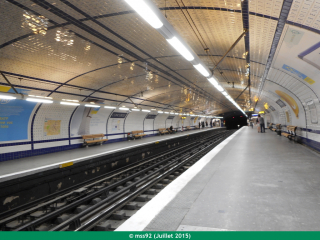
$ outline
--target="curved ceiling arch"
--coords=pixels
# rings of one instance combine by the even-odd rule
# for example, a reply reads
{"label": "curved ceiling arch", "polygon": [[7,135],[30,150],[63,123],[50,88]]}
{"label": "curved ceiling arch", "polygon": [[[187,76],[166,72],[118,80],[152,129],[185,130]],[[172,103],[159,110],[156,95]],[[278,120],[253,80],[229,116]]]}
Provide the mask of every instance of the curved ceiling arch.
{"label": "curved ceiling arch", "polygon": [[[241,10],[237,10],[224,8],[213,7],[193,6],[186,6],[184,7],[165,7],[159,8],[160,10],[165,11],[172,11],[184,9],[185,10],[191,10],[198,9],[196,10],[217,11],[223,11],[241,13]],[[136,13],[132,10],[128,10],[130,11],[125,11],[100,15],[96,16],[92,16],[79,19],[81,22],[90,20],[91,19],[101,19],[111,17],[124,15],[129,14],[134,14]],[[303,25],[299,23],[296,23],[292,21],[286,21],[286,23],[291,25],[298,26],[302,28],[310,30],[320,34],[320,30]],[[27,34],[25,35],[4,43],[0,45],[0,49],[4,47],[29,36],[34,35],[32,34]],[[248,15],[252,15],[263,18],[270,19],[277,21],[280,19],[278,18],[250,11]],[[33,12],[37,15],[42,15],[35,11],[20,4],[13,0],[7,0],[7,2],[9,2],[23,9],[28,11]],[[48,30],[50,30],[58,27],[62,27],[72,24],[68,22],[60,24],[59,24],[51,20],[55,25],[48,28]]]}
{"label": "curved ceiling arch", "polygon": [[[51,12],[61,18],[66,20],[67,21],[72,21],[74,25],[85,31],[88,31],[88,27],[81,24],[81,22],[77,20],[77,19],[62,11],[58,8],[51,4],[46,1],[43,1],[31,0],[35,3],[46,10],[50,11]],[[146,60],[140,57],[129,50],[126,50],[118,44],[116,43],[112,40],[102,35],[91,27],[89,33],[94,35],[103,41],[119,49],[119,50],[123,50],[125,53],[131,56],[140,61],[145,62]],[[178,81],[180,81],[178,78],[170,74],[166,71],[165,72],[160,68],[151,63],[148,64],[148,65],[165,74],[166,74],[174,79]],[[200,88],[193,83],[193,82],[178,74],[181,77],[187,81],[188,83],[196,86],[196,88]],[[201,88],[199,89],[204,92],[205,92],[210,95],[210,94],[205,91],[205,90]],[[214,96],[211,95],[213,99],[217,101],[214,97]],[[169,69],[171,68],[165,65],[164,66]],[[148,54],[145,55],[149,55],[152,59],[152,56]],[[118,55],[120,54],[113,53],[113,54]],[[13,2],[15,1],[11,0],[9,1]],[[78,34],[76,35],[80,36],[82,35]],[[120,35],[118,37],[122,39]],[[124,57],[123,58],[127,60],[129,60]],[[103,27],[107,28],[106,26]]]}
{"label": "curved ceiling arch", "polygon": [[[310,91],[314,93],[317,98],[319,98],[318,94],[316,92],[311,86],[307,84],[307,82],[299,80],[298,78],[291,75],[281,69],[275,68],[271,68],[274,69],[290,77],[295,80],[301,84],[302,84],[307,87]],[[272,81],[272,79],[265,79],[268,80]]]}
{"label": "curved ceiling arch", "polygon": [[[49,16],[55,15],[50,22],[48,33],[58,27],[66,27],[70,25],[76,26],[75,31],[76,36],[89,42],[96,48],[102,49],[102,51],[107,51],[115,57],[109,60],[112,62],[106,63],[104,67],[97,64],[93,64],[91,69],[83,69],[83,71],[74,71],[74,77],[62,78],[64,82],[59,82],[60,78],[47,84],[58,84],[55,89],[50,89],[49,97],[52,94],[61,93],[68,94],[68,88],[79,88],[80,84],[72,81],[83,76],[92,76],[91,73],[110,68],[116,67],[117,63],[116,61],[119,54],[124,54],[124,64],[129,64],[133,62],[142,61],[142,64],[135,65],[144,69],[143,62],[147,62],[150,70],[155,73],[159,73],[159,76],[169,81],[174,85],[185,87],[190,87],[203,94],[204,97],[209,97],[223,108],[229,105],[221,99],[219,93],[209,88],[211,85],[205,80],[196,82],[192,74],[180,74],[181,72],[194,70],[191,65],[190,69],[184,62],[180,64],[186,66],[177,68],[178,64],[169,64],[174,61],[166,60],[166,58],[177,59],[183,58],[175,52],[171,55],[169,51],[157,52],[150,51],[146,48],[142,47],[133,38],[128,38],[123,31],[116,31],[108,25],[109,21],[103,21],[103,19],[107,19],[112,17],[120,21],[120,18],[134,14],[137,15],[133,10],[126,11],[127,6],[121,7],[117,13],[109,12],[102,14],[97,14],[101,10],[93,11],[94,7],[86,9],[74,0],[58,0],[60,4],[52,5],[50,1],[30,0],[31,3],[36,5],[35,9],[38,13],[32,10],[27,1],[20,3],[14,0],[8,0],[9,5],[13,4],[19,8],[34,12],[38,15],[43,15],[47,12]],[[123,96],[121,100],[130,96],[133,98],[138,99],[136,94],[127,94],[119,90],[119,87],[125,78],[112,82],[108,78],[106,82],[101,76],[100,80],[102,84],[98,87],[93,87],[89,83],[82,88],[86,90],[85,94],[77,94],[82,96],[99,98],[96,96],[102,96],[106,92],[105,99],[110,99],[106,94],[111,94],[115,96]],[[201,3],[191,0],[187,3],[191,6],[181,7],[172,7],[160,8],[160,10],[171,11],[174,15],[173,11],[190,10],[190,12],[196,10],[201,13],[202,10],[211,12],[216,11],[215,15],[220,16],[219,14],[223,12],[235,13],[234,15],[240,16],[242,13],[241,7],[232,10],[229,6],[225,8],[212,7],[208,2]],[[237,77],[234,69],[241,68],[239,79],[244,70],[244,66],[246,59],[241,58],[243,52],[230,54],[226,59],[226,65],[221,65],[221,70],[228,74],[231,83]],[[251,81],[254,81],[255,86],[261,76],[261,71],[256,69],[264,68],[266,63],[262,57],[257,53],[257,57],[251,57],[251,66],[255,66],[255,70],[251,72]],[[260,21],[259,24],[269,24],[279,20],[279,17],[272,17],[267,14],[261,14],[250,10],[248,13],[251,22]],[[155,94],[162,90],[160,86],[151,96],[147,95],[147,98],[139,98],[140,103],[152,103],[148,100],[156,99],[164,93]],[[7,47],[15,41],[22,41],[33,34],[26,34],[15,39],[11,39],[0,45],[0,49]],[[238,96],[242,90],[241,86],[233,91],[230,85],[225,84],[226,88],[233,95]],[[180,22],[172,19],[174,26],[180,24],[181,29],[186,27],[186,23],[180,17]],[[250,29],[250,39],[253,41],[255,35],[263,34]],[[221,57],[220,52],[213,52],[216,54],[208,54],[215,60]],[[134,76],[136,74],[129,74],[126,79],[134,78],[138,76],[143,76],[143,74]],[[147,28],[146,33],[150,34],[153,33],[145,24],[142,24],[143,28]],[[185,35],[186,39],[193,43],[194,36],[189,36]],[[168,47],[163,45],[165,41],[154,43],[164,48]],[[209,57],[202,52],[199,56],[202,59]],[[103,31],[99,31],[97,26],[109,32],[110,36]],[[39,78],[46,79],[56,79],[52,78],[48,78],[44,75]],[[285,23],[293,25],[296,23],[286,21]],[[162,4],[161,0],[153,0],[157,3]],[[202,29],[202,24],[200,20],[198,27]],[[116,41],[121,39],[126,45]],[[139,87],[130,90],[137,92]],[[312,91],[312,86],[309,86],[302,82]],[[226,39],[228,34],[233,37],[235,37],[226,31]],[[44,89],[44,87],[38,87],[39,91]],[[184,105],[181,101],[177,107]],[[307,28],[311,31],[315,32],[315,29]],[[210,49],[215,46],[211,42]],[[37,77],[39,76],[30,74],[29,78],[33,76]],[[299,27],[306,28],[305,26],[299,24]],[[21,72],[8,71],[6,72],[19,73]],[[256,35],[255,41],[260,40]],[[261,23],[261,19],[267,20]],[[106,87],[110,86],[110,92]],[[205,28],[210,25],[204,24]],[[114,85],[115,92],[111,87]],[[213,26],[220,28],[224,26]],[[69,94],[76,94],[71,91]],[[312,92],[318,97],[315,91]],[[254,25],[250,23],[250,28]],[[236,33],[240,29],[235,29]],[[212,62],[208,64],[212,67]],[[81,81],[85,82],[85,77]],[[225,42],[229,43],[227,38]],[[224,80],[219,78],[220,82]],[[202,5],[204,6],[197,6],[197,4]],[[210,32],[208,36],[212,36]],[[142,39],[145,35],[141,35]],[[233,29],[232,27],[226,29]],[[137,21],[136,24],[141,22]],[[78,27],[80,30],[77,32]],[[262,46],[257,44],[258,47]],[[132,18],[126,18],[127,20]],[[22,31],[20,33],[26,33]]]}

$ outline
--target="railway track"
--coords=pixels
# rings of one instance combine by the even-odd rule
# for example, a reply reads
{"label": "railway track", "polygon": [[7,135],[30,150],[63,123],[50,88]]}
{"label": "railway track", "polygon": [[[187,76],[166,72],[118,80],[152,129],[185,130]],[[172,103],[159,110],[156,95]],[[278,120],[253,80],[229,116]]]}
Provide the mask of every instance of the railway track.
{"label": "railway track", "polygon": [[8,211],[0,215],[0,230],[5,231],[107,231],[114,230],[143,206],[167,185],[218,144],[233,133],[235,131],[220,130],[222,131],[214,131],[213,134],[197,141],[180,146],[162,153],[160,155],[137,162],[81,184],[38,200]]}

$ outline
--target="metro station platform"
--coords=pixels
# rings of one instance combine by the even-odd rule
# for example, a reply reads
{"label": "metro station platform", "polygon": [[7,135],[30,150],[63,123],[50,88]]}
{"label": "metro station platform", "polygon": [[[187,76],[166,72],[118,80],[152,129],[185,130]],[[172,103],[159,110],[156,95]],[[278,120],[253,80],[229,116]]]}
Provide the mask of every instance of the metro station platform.
{"label": "metro station platform", "polygon": [[41,172],[52,169],[59,168],[60,164],[71,162],[77,163],[91,159],[95,157],[98,157],[125,150],[138,147],[152,143],[165,141],[171,139],[183,136],[195,134],[204,131],[209,131],[215,129],[220,129],[218,127],[212,128],[198,129],[180,132],[165,135],[145,137],[141,139],[111,143],[104,144],[100,146],[90,146],[87,148],[79,148],[70,150],[23,158],[8,161],[0,162],[0,182],[2,182]]}
{"label": "metro station platform", "polygon": [[318,154],[299,144],[277,135],[268,129],[265,134],[257,133],[256,128],[243,127],[212,150],[165,188],[134,215],[116,230],[121,231],[225,231],[320,231],[320,159]]}

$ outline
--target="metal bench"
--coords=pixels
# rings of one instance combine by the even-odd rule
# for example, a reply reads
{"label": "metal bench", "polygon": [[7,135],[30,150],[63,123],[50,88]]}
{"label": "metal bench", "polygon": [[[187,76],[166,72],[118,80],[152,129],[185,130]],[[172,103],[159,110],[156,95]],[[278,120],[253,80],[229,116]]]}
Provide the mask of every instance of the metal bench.
{"label": "metal bench", "polygon": [[291,140],[292,138],[293,140],[296,135],[296,132],[297,126],[294,126],[290,125],[288,126],[287,127],[287,132],[282,132],[281,135],[285,137],[286,137]]}
{"label": "metal bench", "polygon": [[272,131],[278,132],[276,131],[281,131],[281,124],[276,124],[276,127],[271,129],[273,130]]}
{"label": "metal bench", "polygon": [[[84,144],[87,148],[89,144],[100,143],[101,146],[103,142],[108,141],[108,139],[104,139],[105,135],[103,134],[92,134],[88,135],[82,135],[82,138],[84,141],[83,145]],[[90,140],[91,139],[93,140]]]}
{"label": "metal bench", "polygon": [[132,136],[134,139],[139,138],[143,139],[141,138],[147,135],[145,134],[144,134],[143,130],[139,130],[135,131],[131,131]]}
{"label": "metal bench", "polygon": [[159,128],[159,133],[160,135],[164,135],[165,134],[170,132],[165,128]]}

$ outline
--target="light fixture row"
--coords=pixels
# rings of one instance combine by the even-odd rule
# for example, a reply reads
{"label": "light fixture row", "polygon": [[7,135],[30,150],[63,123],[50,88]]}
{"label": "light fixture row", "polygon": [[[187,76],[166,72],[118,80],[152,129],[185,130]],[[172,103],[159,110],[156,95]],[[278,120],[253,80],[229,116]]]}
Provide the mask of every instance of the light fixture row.
{"label": "light fixture row", "polygon": [[246,113],[241,109],[241,108],[233,99],[226,91],[218,82],[214,77],[213,75],[211,78],[208,78],[208,81],[219,91],[224,95],[227,99],[247,117]]}
{"label": "light fixture row", "polygon": [[247,116],[237,103],[232,99],[218,82],[214,78],[207,66],[203,64],[203,63],[197,55],[179,35],[176,31],[153,2],[149,0],[125,0],[139,15],[162,35],[174,49],[182,55],[186,60],[190,61],[195,68],[205,77],[212,83],[212,82],[216,83],[213,85],[231,102],[246,116]]}
{"label": "light fixture row", "polygon": [[[103,107],[107,109],[118,109],[124,111],[136,111],[149,112],[154,111],[158,113],[161,114],[181,115],[186,116],[194,116],[206,118],[214,118],[213,116],[197,115],[193,115],[186,113],[164,112],[160,110],[156,111],[156,109],[147,110],[149,109],[130,108],[122,107],[108,106],[99,104],[93,104],[84,102],[80,102],[76,100],[63,99],[63,101],[57,100],[55,100],[50,97],[46,97],[30,95],[26,96],[26,98],[21,98],[21,94],[17,94],[21,100],[25,100],[31,102],[42,103],[47,104],[51,104],[55,102],[59,102],[61,105],[78,106],[82,105],[85,107],[98,108]],[[13,100],[17,99],[16,94],[13,94],[3,93],[1,94],[0,95],[0,100]]]}

